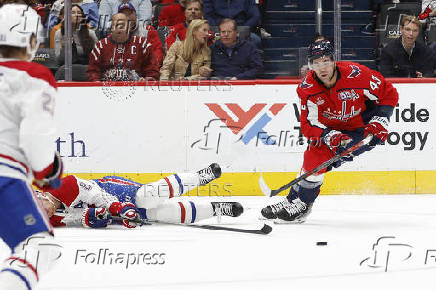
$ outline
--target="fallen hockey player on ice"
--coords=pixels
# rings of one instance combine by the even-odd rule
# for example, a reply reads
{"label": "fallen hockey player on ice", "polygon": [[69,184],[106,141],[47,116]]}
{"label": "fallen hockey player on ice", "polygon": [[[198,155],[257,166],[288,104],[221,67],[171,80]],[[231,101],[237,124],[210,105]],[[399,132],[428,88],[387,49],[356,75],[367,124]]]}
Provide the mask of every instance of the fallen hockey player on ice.
{"label": "fallen hockey player on ice", "polygon": [[120,217],[123,221],[123,225],[129,228],[136,227],[138,218],[171,223],[182,223],[187,224],[215,216],[227,216],[236,217],[242,214],[243,208],[239,202],[216,202],[200,203],[187,200],[173,202],[171,198],[179,196],[201,185],[205,185],[221,176],[221,170],[218,164],[214,163],[208,167],[194,173],[180,173],[168,176],[153,183],[143,184],[117,176],[106,176],[100,179],[88,180],[81,179],[73,175],[64,177],[60,188],[44,192],[39,192],[39,197],[50,218],[51,223],[55,226],[75,226],[82,225],[86,227],[98,228],[105,227],[111,222],[113,216]]}

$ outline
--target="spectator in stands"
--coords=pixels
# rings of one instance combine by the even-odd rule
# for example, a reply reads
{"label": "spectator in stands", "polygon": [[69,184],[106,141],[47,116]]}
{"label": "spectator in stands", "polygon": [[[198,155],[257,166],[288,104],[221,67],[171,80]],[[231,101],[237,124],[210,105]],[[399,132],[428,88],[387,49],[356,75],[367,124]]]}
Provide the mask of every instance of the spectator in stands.
{"label": "spectator in stands", "polygon": [[196,19],[192,21],[188,27],[185,40],[176,42],[170,48],[164,60],[162,67],[160,71],[162,80],[197,79],[208,78],[211,72],[210,67],[210,50],[207,45],[207,43],[209,36],[209,25],[207,20]]}
{"label": "spectator in stands", "polygon": [[179,40],[181,41],[185,39],[186,35],[187,28],[191,21],[197,19],[203,19],[203,6],[201,0],[186,0],[186,8],[184,13],[186,21],[175,25],[170,27],[168,36],[165,40],[166,51],[168,50],[174,42]]}
{"label": "spectator in stands", "polygon": [[148,79],[155,80],[159,80],[159,66],[156,60],[152,57],[151,46],[144,38],[130,35],[129,31],[128,18],[122,13],[118,13],[113,16],[111,20],[112,26],[112,34],[101,40],[97,43],[91,52],[90,57],[87,74],[90,81],[135,81]]}
{"label": "spectator in stands", "polygon": [[[98,41],[94,31],[88,26],[84,17],[84,13],[81,7],[77,4],[73,4],[71,10],[72,21],[71,19],[72,27],[73,38],[72,47],[72,64],[82,64],[87,65],[89,62],[89,55],[96,42]],[[64,21],[62,21],[60,29],[56,31],[55,36],[55,55],[57,59],[59,65],[62,65],[64,63],[65,53],[65,32]]]}
{"label": "spectator in stands", "polygon": [[[92,28],[96,28],[98,24],[99,18],[99,14],[98,4],[92,0],[71,0],[71,3],[74,4],[80,5],[89,23]],[[63,14],[59,12],[64,6],[64,0],[58,0],[53,3],[49,16],[48,21],[48,27],[51,32],[55,25],[59,24],[63,19]]]}
{"label": "spectator in stands", "polygon": [[162,43],[157,32],[154,27],[151,26],[144,23],[143,22],[140,26],[137,20],[136,11],[132,4],[127,2],[120,4],[118,8],[118,12],[126,15],[129,22],[129,26],[130,34],[134,36],[138,36],[146,38],[146,43],[151,45],[152,53],[152,57],[157,59],[157,63],[161,66],[163,59],[163,54]]}
{"label": "spectator in stands", "polygon": [[102,35],[106,35],[109,31],[112,26],[111,23],[112,16],[118,12],[118,8],[120,4],[128,2],[134,6],[136,14],[139,27],[140,26],[152,23],[151,22],[152,16],[152,6],[150,0],[132,0],[128,1],[124,0],[101,0],[99,10],[99,16],[100,21],[98,30],[103,30]]}
{"label": "spectator in stands", "polygon": [[218,26],[224,18],[235,19],[237,26],[249,26],[251,31],[250,38],[258,49],[261,47],[261,39],[255,32],[257,27],[260,23],[260,16],[258,7],[254,0],[234,0],[230,1],[216,0],[203,0],[204,9],[203,12],[205,17],[209,22],[211,26]]}
{"label": "spectator in stands", "polygon": [[237,25],[235,20],[231,19],[223,19],[219,25],[220,39],[211,46],[212,53],[211,58],[213,72],[213,76],[221,79],[226,78],[233,80],[242,79],[255,79],[259,77],[263,74],[263,63],[260,55],[257,49],[250,41],[238,39]]}
{"label": "spectator in stands", "polygon": [[184,12],[185,10],[186,0],[179,0],[179,3],[172,5],[168,5],[163,7],[159,14],[158,19],[158,26],[173,26],[177,24],[182,23],[185,21],[185,16]]}
{"label": "spectator in stands", "polygon": [[[73,38],[72,43],[72,81],[86,81],[86,71],[89,60],[89,55],[95,44],[98,40],[94,31],[87,23],[86,19],[84,17],[84,12],[80,6],[76,4],[73,4],[71,9],[72,23],[72,33]],[[65,33],[64,20],[58,25],[62,26],[55,32],[55,51],[56,61],[60,66],[55,75],[56,80],[65,80],[65,66],[63,65],[65,60]],[[62,8],[62,14],[64,9]]]}
{"label": "spectator in stands", "polygon": [[380,72],[386,77],[434,77],[434,55],[432,50],[423,44],[416,40],[420,32],[421,22],[414,16],[406,16],[402,18],[400,29],[401,37],[391,41],[382,51],[380,58]]}

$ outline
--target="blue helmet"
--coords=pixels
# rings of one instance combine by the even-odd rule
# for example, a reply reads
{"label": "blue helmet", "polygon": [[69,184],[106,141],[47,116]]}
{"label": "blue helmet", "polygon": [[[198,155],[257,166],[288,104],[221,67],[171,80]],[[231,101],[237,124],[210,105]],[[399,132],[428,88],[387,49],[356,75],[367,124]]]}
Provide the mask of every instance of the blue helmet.
{"label": "blue helmet", "polygon": [[330,41],[325,39],[322,40],[320,40],[313,43],[309,46],[308,55],[308,60],[310,64],[312,60],[322,57],[327,56],[331,56],[334,61],[334,48]]}

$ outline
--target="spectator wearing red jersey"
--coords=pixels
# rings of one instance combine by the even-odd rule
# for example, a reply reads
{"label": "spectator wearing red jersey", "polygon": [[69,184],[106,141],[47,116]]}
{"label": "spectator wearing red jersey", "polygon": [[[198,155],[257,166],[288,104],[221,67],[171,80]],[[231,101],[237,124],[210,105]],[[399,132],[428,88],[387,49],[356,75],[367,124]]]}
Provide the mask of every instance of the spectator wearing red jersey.
{"label": "spectator wearing red jersey", "polygon": [[159,80],[159,67],[157,61],[152,56],[151,44],[146,42],[146,38],[130,35],[129,32],[128,18],[123,13],[117,13],[112,18],[112,25],[111,29],[112,33],[107,37],[99,41],[92,50],[90,56],[90,60],[87,72],[88,80],[93,81],[109,80],[110,81],[133,81],[147,79]]}
{"label": "spectator wearing red jersey", "polygon": [[127,2],[120,4],[118,8],[118,12],[126,15],[128,19],[129,23],[130,34],[134,36],[138,36],[146,38],[146,42],[151,44],[152,53],[152,57],[156,59],[159,66],[162,64],[163,58],[163,52],[162,43],[157,32],[155,28],[151,26],[144,23],[138,23],[135,9],[132,4]]}
{"label": "spectator wearing red jersey", "polygon": [[196,79],[207,78],[211,75],[210,64],[210,50],[207,45],[209,30],[209,25],[207,20],[196,19],[191,22],[188,28],[185,40],[176,42],[170,48],[166,56],[160,71],[161,75],[161,80],[186,79]]}
{"label": "spectator wearing red jersey", "polygon": [[186,34],[187,28],[191,21],[195,19],[203,19],[203,6],[201,0],[186,0],[186,8],[184,12],[185,17],[186,21],[175,25],[170,28],[168,37],[165,40],[165,47],[167,51],[175,41],[182,41],[186,38]]}
{"label": "spectator wearing red jersey", "polygon": [[170,5],[163,7],[159,14],[158,19],[158,25],[161,26],[173,26],[179,23],[183,23],[186,20],[185,17],[184,11],[186,6],[186,0],[179,0],[179,3],[174,5]]}

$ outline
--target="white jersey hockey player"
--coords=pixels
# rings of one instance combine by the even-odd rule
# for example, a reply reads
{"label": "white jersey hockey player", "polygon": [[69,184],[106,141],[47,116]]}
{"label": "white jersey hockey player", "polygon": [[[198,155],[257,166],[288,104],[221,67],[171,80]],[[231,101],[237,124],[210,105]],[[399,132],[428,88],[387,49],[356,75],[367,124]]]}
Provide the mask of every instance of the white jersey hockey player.
{"label": "white jersey hockey player", "polygon": [[56,85],[53,76],[49,70],[41,65],[29,62],[33,57],[38,47],[38,35],[41,28],[40,18],[30,6],[19,4],[6,4],[0,8],[0,220],[0,237],[11,249],[11,256],[2,263],[0,273],[0,289],[32,289],[43,274],[49,270],[61,254],[61,247],[54,242],[51,225],[44,209],[38,201],[31,187],[32,177],[37,186],[48,189],[58,181],[62,171],[62,161],[53,149],[55,128],[53,120],[54,100],[56,93]]}
{"label": "white jersey hockey player", "polygon": [[81,225],[94,228],[105,227],[111,220],[111,216],[118,216],[123,218],[123,225],[130,228],[137,226],[133,221],[138,213],[142,219],[147,219],[175,223],[192,223],[215,215],[236,217],[243,213],[243,207],[237,202],[212,202],[202,203],[181,199],[177,201],[170,200],[174,197],[178,197],[200,185],[204,185],[221,176],[221,170],[218,164],[214,163],[208,167],[193,173],[179,173],[168,176],[153,183],[143,184],[117,176],[106,176],[102,178],[91,180],[85,180],[72,175],[63,178],[62,187],[40,193],[40,197],[53,225],[58,226],[74,226]]}

